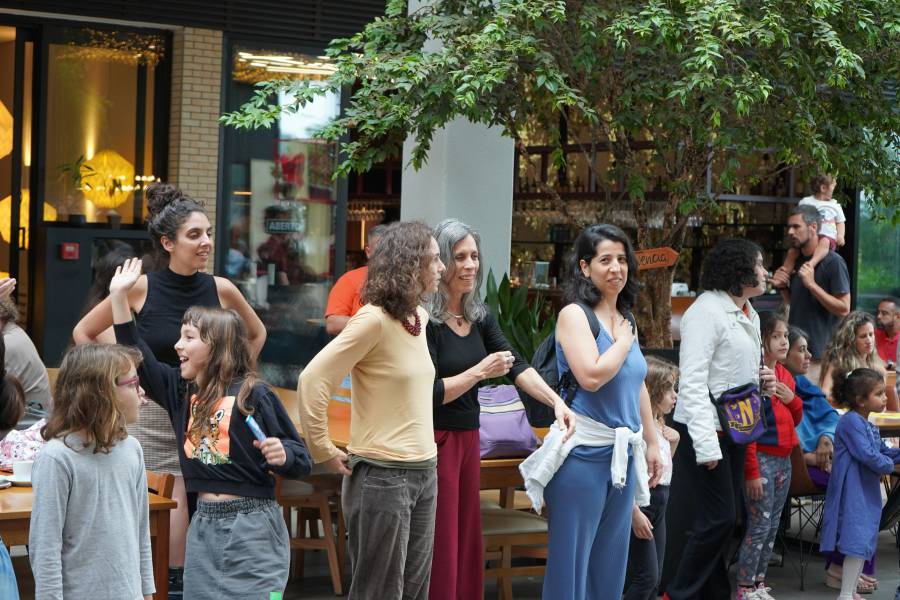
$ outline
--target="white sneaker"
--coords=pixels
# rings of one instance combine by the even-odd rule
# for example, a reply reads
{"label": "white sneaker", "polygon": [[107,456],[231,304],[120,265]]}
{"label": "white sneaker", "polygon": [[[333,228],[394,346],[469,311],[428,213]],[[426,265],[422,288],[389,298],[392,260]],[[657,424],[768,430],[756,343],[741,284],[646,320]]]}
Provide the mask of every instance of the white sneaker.
{"label": "white sneaker", "polygon": [[775,600],[775,598],[768,593],[771,591],[771,588],[763,585],[756,588],[755,593],[755,600]]}

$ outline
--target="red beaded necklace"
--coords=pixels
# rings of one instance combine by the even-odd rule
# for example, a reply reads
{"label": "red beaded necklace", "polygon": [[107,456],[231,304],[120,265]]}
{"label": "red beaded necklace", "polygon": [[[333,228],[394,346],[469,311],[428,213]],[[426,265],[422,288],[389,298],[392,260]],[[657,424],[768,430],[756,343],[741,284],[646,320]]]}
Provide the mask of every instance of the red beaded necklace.
{"label": "red beaded necklace", "polygon": [[420,317],[417,310],[415,313],[415,324],[411,326],[406,318],[402,319],[401,322],[406,331],[413,336],[419,336],[421,332],[421,322]]}

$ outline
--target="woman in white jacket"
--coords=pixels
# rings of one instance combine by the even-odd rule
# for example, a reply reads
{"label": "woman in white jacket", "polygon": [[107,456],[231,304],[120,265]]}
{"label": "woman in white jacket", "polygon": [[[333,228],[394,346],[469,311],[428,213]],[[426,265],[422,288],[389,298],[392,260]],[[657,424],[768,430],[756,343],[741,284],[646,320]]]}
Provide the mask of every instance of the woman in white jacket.
{"label": "woman in white jacket", "polygon": [[765,393],[774,392],[774,373],[768,368],[760,367],[761,345],[759,318],[748,299],[763,294],[767,275],[760,246],[748,240],[732,239],[719,242],[705,259],[700,284],[705,291],[686,312],[681,322],[680,377],[674,420],[682,441],[674,457],[674,469],[680,475],[672,490],[673,505],[691,505],[693,518],[677,570],[667,587],[667,597],[672,600],[733,597],[728,578],[725,551],[734,527],[743,481],[744,447],[731,444],[723,438],[715,408],[710,399],[731,388],[759,381]]}

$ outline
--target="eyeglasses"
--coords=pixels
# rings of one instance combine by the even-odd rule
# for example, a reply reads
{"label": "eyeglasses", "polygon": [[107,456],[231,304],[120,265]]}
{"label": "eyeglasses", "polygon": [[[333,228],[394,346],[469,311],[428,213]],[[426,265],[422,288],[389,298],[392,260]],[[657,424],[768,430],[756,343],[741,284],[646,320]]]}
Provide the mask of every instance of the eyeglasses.
{"label": "eyeglasses", "polygon": [[138,375],[134,377],[130,378],[120,381],[115,384],[118,386],[134,386],[135,392],[140,395],[141,391],[140,382]]}

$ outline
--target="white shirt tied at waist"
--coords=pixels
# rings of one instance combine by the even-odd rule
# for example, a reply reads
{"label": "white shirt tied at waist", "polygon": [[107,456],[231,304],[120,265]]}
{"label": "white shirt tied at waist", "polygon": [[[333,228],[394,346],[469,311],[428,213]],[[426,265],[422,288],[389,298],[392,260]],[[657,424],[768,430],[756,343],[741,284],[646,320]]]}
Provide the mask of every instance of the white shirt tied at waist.
{"label": "white shirt tied at waist", "polygon": [[611,466],[611,479],[613,486],[619,489],[623,488],[627,480],[628,466],[628,445],[632,447],[637,478],[635,500],[638,506],[648,506],[650,502],[649,479],[645,457],[646,444],[643,439],[642,428],[635,432],[626,427],[611,428],[586,416],[576,413],[576,425],[574,435],[565,442],[561,441],[565,432],[559,428],[558,422],[552,425],[541,446],[520,464],[519,469],[524,479],[526,492],[535,511],[539,513],[543,502],[544,489],[574,447],[583,445],[593,447],[613,446]]}

